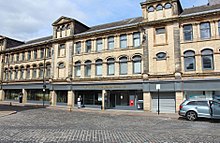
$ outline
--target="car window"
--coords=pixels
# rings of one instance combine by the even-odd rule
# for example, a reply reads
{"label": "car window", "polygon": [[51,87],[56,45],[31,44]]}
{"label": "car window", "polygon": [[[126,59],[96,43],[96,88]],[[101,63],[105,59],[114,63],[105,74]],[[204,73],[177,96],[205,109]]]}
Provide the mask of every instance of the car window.
{"label": "car window", "polygon": [[199,101],[198,100],[197,105],[204,106],[208,106],[208,105],[207,101]]}
{"label": "car window", "polygon": [[188,105],[196,105],[198,104],[194,101],[192,101],[187,104]]}

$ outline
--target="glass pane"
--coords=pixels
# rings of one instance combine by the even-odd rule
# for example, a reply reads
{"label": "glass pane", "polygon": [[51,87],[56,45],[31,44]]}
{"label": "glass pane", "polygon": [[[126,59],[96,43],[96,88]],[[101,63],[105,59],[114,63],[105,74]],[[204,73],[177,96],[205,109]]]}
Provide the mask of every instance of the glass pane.
{"label": "glass pane", "polygon": [[203,29],[205,30],[201,30],[201,38],[204,39],[209,39],[211,37],[210,33],[210,29]]}
{"label": "glass pane", "polygon": [[148,12],[153,12],[154,11],[154,7],[152,6],[151,6],[148,8]]}
{"label": "glass pane", "polygon": [[139,47],[140,45],[140,39],[134,39],[134,47]]}
{"label": "glass pane", "polygon": [[212,66],[213,63],[212,60],[212,56],[202,56],[203,64],[203,68],[206,69],[212,69],[213,68],[213,64]]}
{"label": "glass pane", "polygon": [[120,74],[125,75],[123,74],[127,74],[127,63],[120,63]]}
{"label": "glass pane", "polygon": [[76,66],[76,76],[79,77],[81,76],[81,70],[80,66]]}
{"label": "glass pane", "polygon": [[195,58],[193,57],[188,57],[184,59],[185,64],[185,68],[186,72],[188,70],[195,70]]}
{"label": "glass pane", "polygon": [[165,28],[157,28],[156,30],[156,34],[165,34]]}
{"label": "glass pane", "polygon": [[114,37],[109,37],[108,40],[108,49],[114,49]]}
{"label": "glass pane", "polygon": [[141,62],[134,62],[134,73],[137,73],[135,74],[140,73],[141,73]]}
{"label": "glass pane", "polygon": [[113,63],[112,64],[108,64],[108,75],[114,75],[114,73],[115,67]]}
{"label": "glass pane", "polygon": [[186,51],[184,54],[184,56],[194,56],[195,54],[195,52],[191,51]]}
{"label": "glass pane", "polygon": [[127,48],[127,41],[121,41],[120,45],[122,49],[125,48]]}
{"label": "glass pane", "polygon": [[98,76],[102,75],[102,65],[96,65],[96,75]]}
{"label": "glass pane", "polygon": [[213,53],[213,51],[211,50],[203,50],[202,53],[202,55],[212,55]]}
{"label": "glass pane", "polygon": [[158,11],[163,9],[162,5],[158,5],[156,8],[157,12]]}
{"label": "glass pane", "polygon": [[173,6],[169,3],[168,2],[165,6],[165,9],[168,9],[172,7]]}

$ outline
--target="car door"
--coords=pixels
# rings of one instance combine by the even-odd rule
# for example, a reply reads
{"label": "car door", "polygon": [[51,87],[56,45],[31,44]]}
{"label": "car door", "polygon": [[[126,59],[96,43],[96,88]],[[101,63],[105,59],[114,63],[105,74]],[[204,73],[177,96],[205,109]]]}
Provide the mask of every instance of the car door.
{"label": "car door", "polygon": [[196,109],[197,107],[198,116],[201,117],[205,117],[209,118],[210,116],[210,108],[208,104],[208,101],[197,101],[197,105]]}
{"label": "car door", "polygon": [[214,100],[212,105],[213,115],[214,118],[219,118],[220,120],[220,103],[219,103],[215,101]]}

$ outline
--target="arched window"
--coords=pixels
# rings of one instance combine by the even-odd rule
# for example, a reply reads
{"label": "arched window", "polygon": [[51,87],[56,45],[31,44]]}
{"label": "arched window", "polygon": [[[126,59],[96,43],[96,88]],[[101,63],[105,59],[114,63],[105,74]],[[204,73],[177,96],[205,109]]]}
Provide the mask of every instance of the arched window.
{"label": "arched window", "polygon": [[185,52],[184,53],[184,65],[185,71],[192,71],[196,70],[195,56],[195,52],[193,51],[187,51]]}
{"label": "arched window", "polygon": [[166,53],[164,52],[160,52],[156,54],[156,59],[159,60],[165,60],[166,58]]}
{"label": "arched window", "polygon": [[32,74],[32,78],[37,78],[37,66],[35,65],[33,65]]}
{"label": "arched window", "polygon": [[51,65],[52,64],[48,63],[46,65],[46,77],[49,78],[51,73]]}
{"label": "arched window", "polygon": [[152,6],[148,7],[148,12],[154,12],[154,8],[155,7]]}
{"label": "arched window", "polygon": [[44,72],[44,66],[45,65],[41,64],[39,66],[39,77],[42,78],[43,78]]}
{"label": "arched window", "polygon": [[14,76],[15,74],[14,78],[17,79],[18,79],[18,67],[15,67]]}
{"label": "arched window", "polygon": [[26,68],[26,79],[30,79],[30,67],[29,64]]}
{"label": "arched window", "polygon": [[13,67],[11,67],[9,73],[9,79],[12,80],[13,72]]}
{"label": "arched window", "polygon": [[66,77],[65,66],[64,62],[60,62],[59,64],[58,62],[58,78],[62,78],[62,79]]}
{"label": "arched window", "polygon": [[169,3],[166,3],[164,7],[165,9],[169,9],[173,6]]}
{"label": "arched window", "polygon": [[114,58],[109,58],[107,61],[107,74],[110,75],[114,75],[115,73],[115,62]]}
{"label": "arched window", "polygon": [[82,62],[79,61],[75,62],[75,75],[76,77],[80,77],[81,75],[81,63]]}
{"label": "arched window", "polygon": [[95,62],[96,68],[96,76],[101,76],[102,74],[102,65],[103,61],[100,59],[96,60],[96,64]]}
{"label": "arched window", "polygon": [[85,77],[90,77],[91,75],[91,60],[90,62],[89,60],[85,62]]}
{"label": "arched window", "polygon": [[120,75],[126,75],[128,70],[128,65],[127,61],[128,63],[127,57],[122,57],[119,59],[120,69]]}
{"label": "arched window", "polygon": [[20,79],[24,79],[24,67],[22,65],[20,68]]}
{"label": "arched window", "polygon": [[5,68],[4,72],[5,78],[5,80],[8,80],[8,68]]}
{"label": "arched window", "polygon": [[138,56],[134,56],[132,60],[133,62],[133,73],[136,74],[140,74],[141,72],[141,66],[142,68],[141,63],[142,59],[141,61],[141,56],[137,55]]}
{"label": "arched window", "polygon": [[214,67],[213,62],[214,64],[213,59],[213,51],[210,49],[207,49],[203,50],[201,54],[202,54],[202,65],[204,70],[210,70],[214,69]]}
{"label": "arched window", "polygon": [[163,10],[163,6],[160,4],[158,4],[156,8],[157,11]]}

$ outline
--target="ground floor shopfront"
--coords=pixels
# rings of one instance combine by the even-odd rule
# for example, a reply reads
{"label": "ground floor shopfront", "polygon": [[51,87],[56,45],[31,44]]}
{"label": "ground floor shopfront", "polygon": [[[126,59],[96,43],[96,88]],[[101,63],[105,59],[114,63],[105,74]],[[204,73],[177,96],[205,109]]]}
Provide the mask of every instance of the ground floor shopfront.
{"label": "ground floor shopfront", "polygon": [[[82,107],[109,109],[136,110],[142,110],[154,112],[160,111],[166,113],[172,113],[177,112],[181,103],[185,99],[220,99],[220,80],[208,80],[204,81],[198,80],[193,81],[153,81],[139,82],[109,83],[83,84],[77,84],[73,83],[69,84],[48,84],[47,83],[45,93],[42,89],[42,84],[39,83],[26,85],[27,84],[5,85],[2,86],[0,92],[0,101],[9,101],[18,102],[19,97],[21,94],[23,98],[22,101],[24,103],[34,103],[41,104],[43,103],[50,106],[67,106],[71,108],[77,105],[77,98],[81,97]],[[156,87],[159,85],[159,89]]]}

